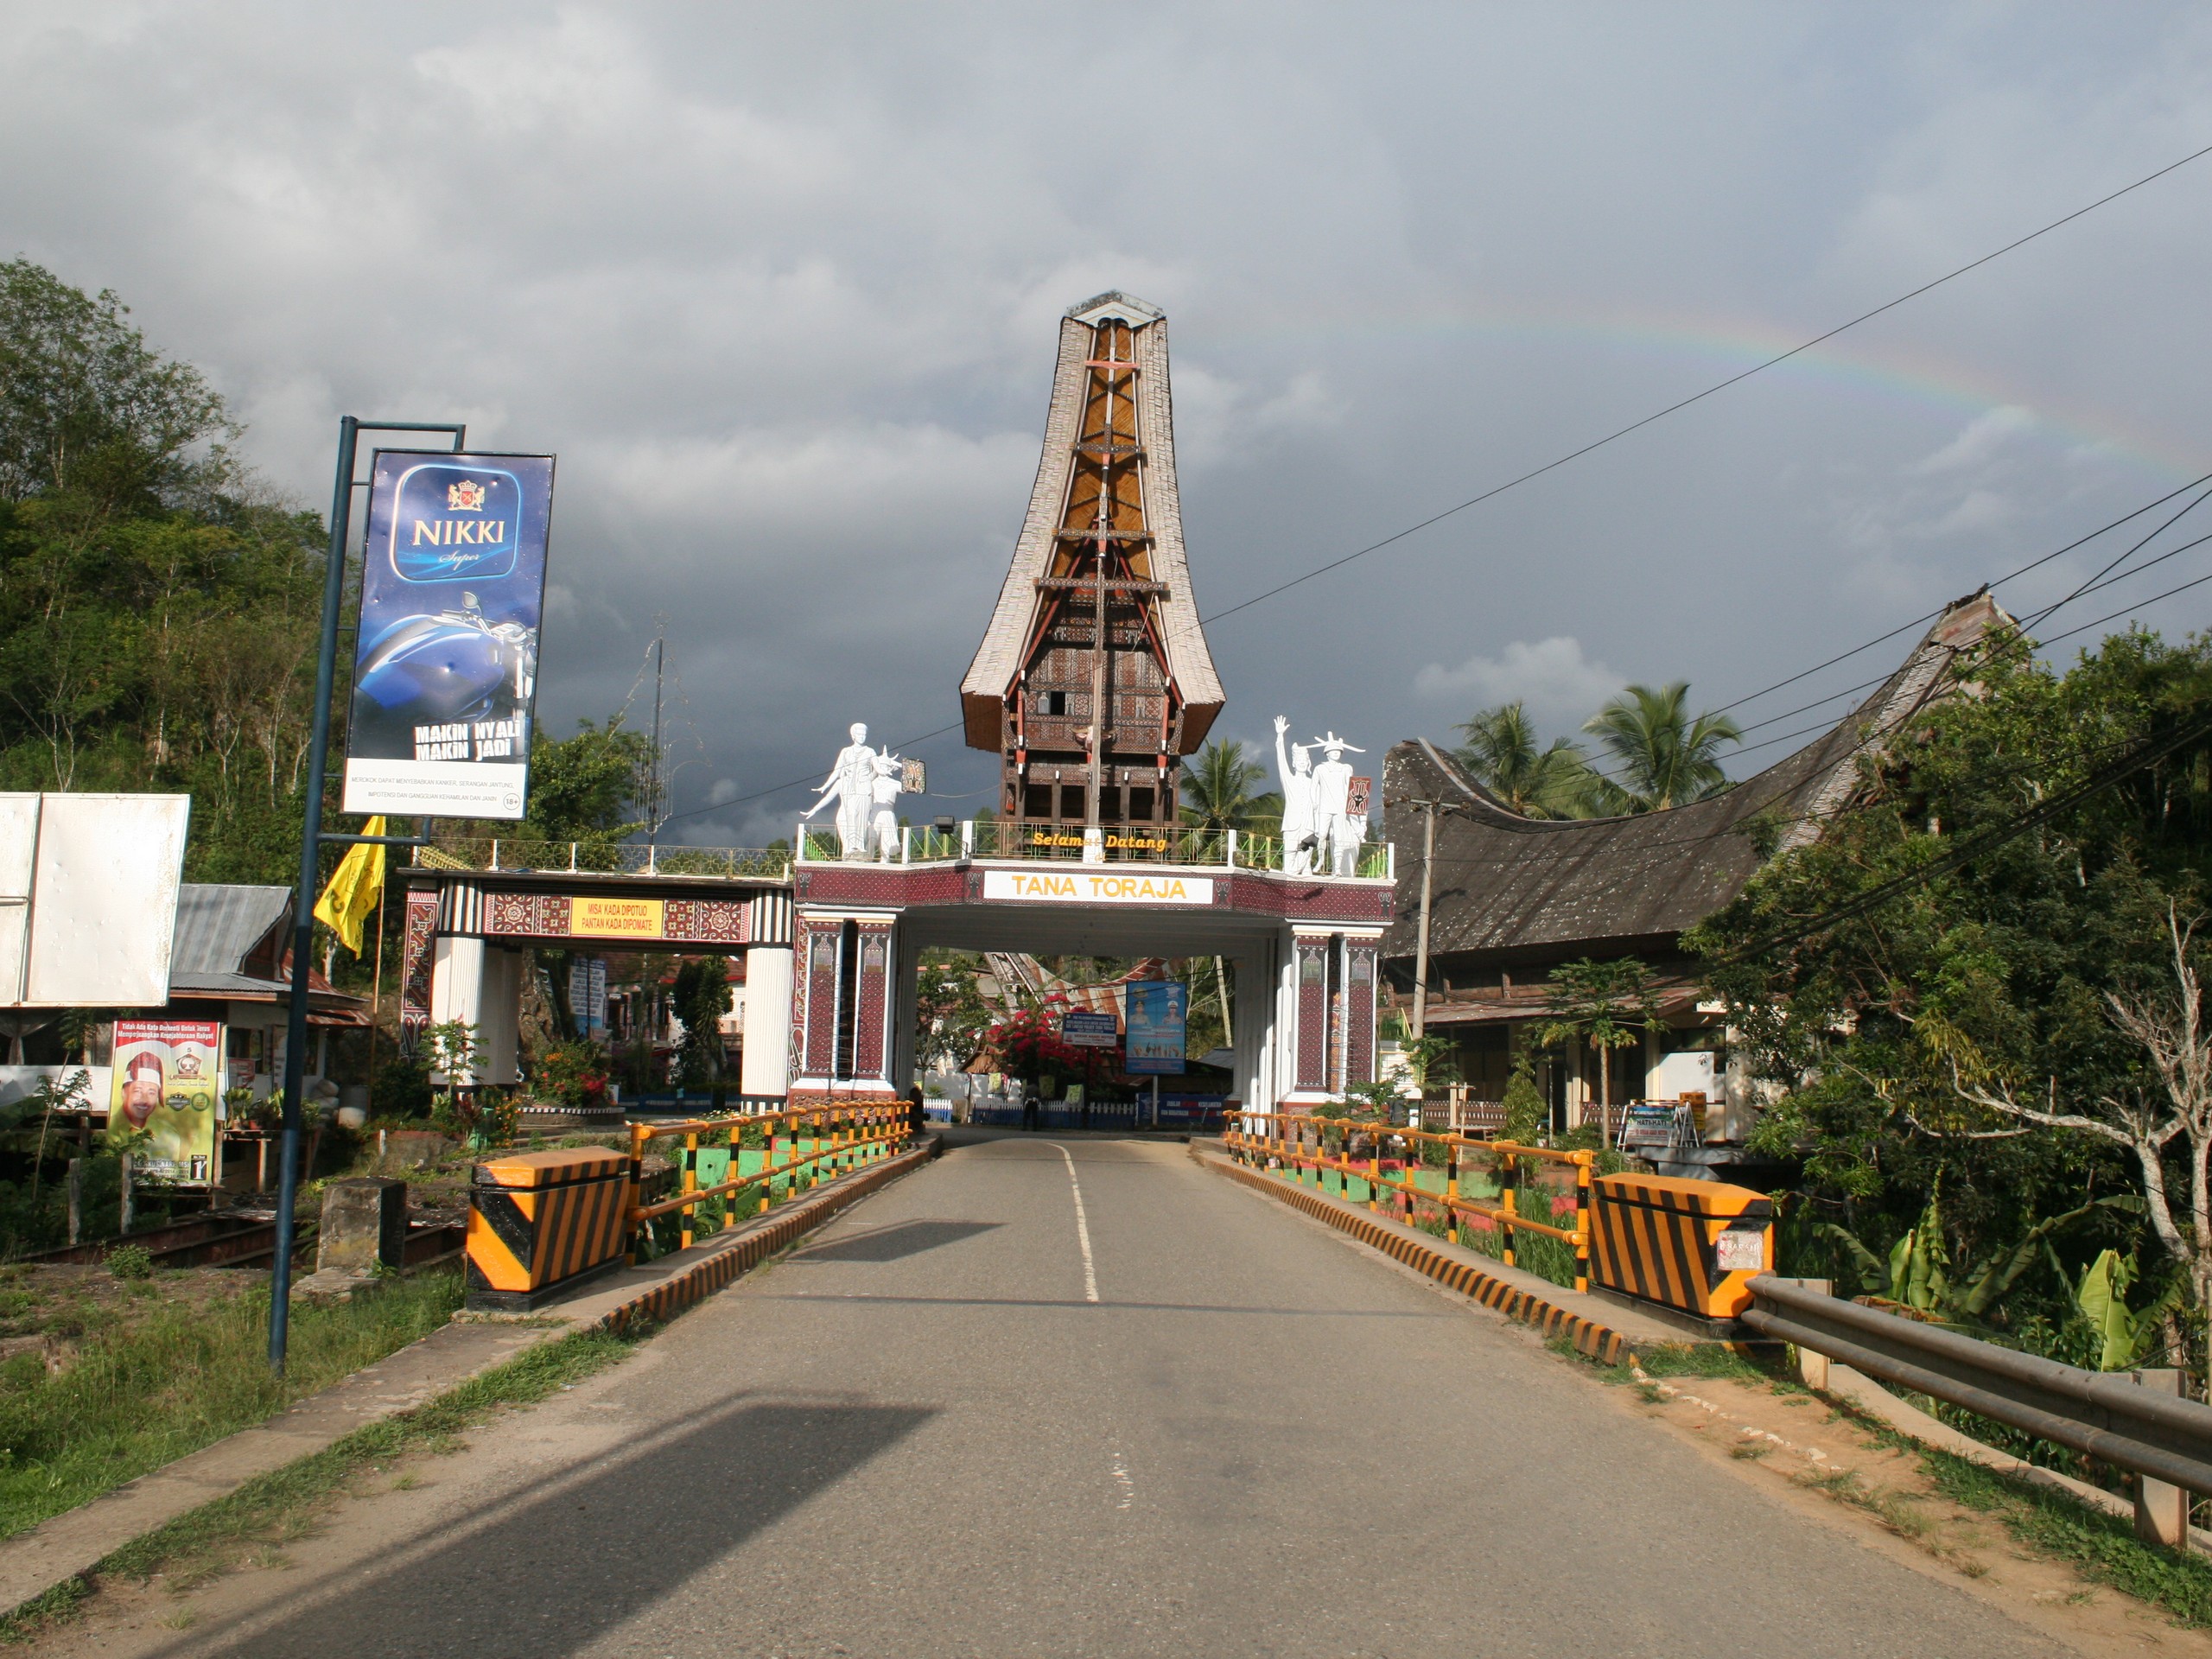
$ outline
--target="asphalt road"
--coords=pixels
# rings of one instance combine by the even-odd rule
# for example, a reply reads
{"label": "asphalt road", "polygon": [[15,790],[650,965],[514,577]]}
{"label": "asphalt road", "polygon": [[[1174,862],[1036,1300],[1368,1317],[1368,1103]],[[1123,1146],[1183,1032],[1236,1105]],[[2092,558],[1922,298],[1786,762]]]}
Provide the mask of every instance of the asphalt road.
{"label": "asphalt road", "polygon": [[966,1147],[855,1208],[806,1249],[684,1316],[619,1370],[474,1436],[470,1451],[427,1467],[425,1488],[354,1504],[283,1574],[257,1573],[208,1599],[202,1625],[133,1652],[372,1656],[799,1656],[1526,1655],[2026,1656],[2063,1651],[1987,1603],[1892,1560],[1700,1455],[1556,1357],[1282,1207],[1195,1166],[1179,1146],[1031,1136]]}

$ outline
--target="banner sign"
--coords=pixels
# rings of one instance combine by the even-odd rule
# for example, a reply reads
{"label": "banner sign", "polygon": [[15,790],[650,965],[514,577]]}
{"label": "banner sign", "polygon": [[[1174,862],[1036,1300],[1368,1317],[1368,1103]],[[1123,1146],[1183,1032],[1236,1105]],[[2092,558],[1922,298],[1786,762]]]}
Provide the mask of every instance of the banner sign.
{"label": "banner sign", "polygon": [[1368,813],[1372,793],[1373,781],[1371,778],[1356,775],[1348,780],[1345,812],[1348,817],[1364,817]]}
{"label": "banner sign", "polygon": [[1070,1009],[1062,1015],[1061,1033],[1064,1041],[1073,1046],[1110,1049],[1116,1047],[1120,1040],[1119,1022],[1113,1014]]}
{"label": "banner sign", "polygon": [[110,1127],[146,1132],[151,1138],[139,1155],[139,1166],[150,1175],[177,1183],[207,1185],[212,1180],[222,1076],[224,1027],[221,1022],[118,1020],[114,1033]]}
{"label": "banner sign", "polygon": [[1122,874],[1104,871],[988,868],[983,872],[982,897],[988,900],[1054,901],[1077,904],[1211,905],[1214,899],[1214,880],[1211,877]]}
{"label": "banner sign", "polygon": [[1125,1073],[1179,1075],[1185,1071],[1185,1057],[1188,986],[1179,982],[1135,982],[1127,985],[1127,1030]]}
{"label": "banner sign", "polygon": [[569,932],[579,937],[658,938],[664,936],[665,900],[577,895],[569,900]]}
{"label": "banner sign", "polygon": [[581,1033],[589,1039],[604,1035],[607,1027],[607,963],[603,957],[577,958],[572,962],[569,977],[570,1009]]}
{"label": "banner sign", "polygon": [[517,819],[524,817],[554,467],[554,457],[378,451],[374,460],[342,810],[349,813]]}

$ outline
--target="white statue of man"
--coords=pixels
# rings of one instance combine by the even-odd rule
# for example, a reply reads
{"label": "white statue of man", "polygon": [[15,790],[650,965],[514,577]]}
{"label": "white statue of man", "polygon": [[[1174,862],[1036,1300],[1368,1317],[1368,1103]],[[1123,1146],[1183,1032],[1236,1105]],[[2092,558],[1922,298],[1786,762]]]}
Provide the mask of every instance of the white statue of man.
{"label": "white statue of man", "polygon": [[1303,746],[1292,746],[1286,755],[1285,736],[1289,724],[1286,717],[1278,715],[1274,721],[1278,769],[1284,804],[1281,823],[1283,870],[1289,874],[1312,874],[1319,845],[1315,779],[1311,770],[1309,751]]}
{"label": "white statue of man", "polygon": [[900,842],[895,803],[903,790],[904,760],[886,750],[874,756],[871,790],[873,813],[868,842],[880,862],[891,862]]}
{"label": "white statue of man", "polygon": [[1365,753],[1337,736],[1332,729],[1326,736],[1313,741],[1324,752],[1324,760],[1312,770],[1315,793],[1317,832],[1332,874],[1347,876],[1356,873],[1357,849],[1364,840],[1367,821],[1364,811],[1355,815],[1349,810],[1353,769],[1342,757],[1347,753]]}
{"label": "white statue of man", "polygon": [[838,802],[836,817],[842,859],[861,860],[866,858],[869,815],[873,803],[875,753],[867,743],[868,728],[857,721],[849,728],[850,744],[840,752],[824,784],[817,789],[818,800],[802,817],[808,820],[833,798]]}

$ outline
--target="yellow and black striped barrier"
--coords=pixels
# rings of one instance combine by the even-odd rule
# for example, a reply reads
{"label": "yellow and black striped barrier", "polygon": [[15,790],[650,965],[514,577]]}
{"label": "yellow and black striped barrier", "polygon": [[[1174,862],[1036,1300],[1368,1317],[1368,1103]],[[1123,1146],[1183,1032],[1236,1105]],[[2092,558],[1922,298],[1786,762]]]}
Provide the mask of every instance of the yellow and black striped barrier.
{"label": "yellow and black striped barrier", "polygon": [[1764,1194],[1731,1184],[1625,1173],[1600,1177],[1594,1185],[1592,1275],[1597,1287],[1705,1321],[1732,1321],[1752,1304],[1750,1279],[1774,1268],[1773,1202]]}
{"label": "yellow and black striped barrier", "polygon": [[466,1234],[467,1306],[474,1311],[525,1312],[623,1262],[631,1183],[628,1160],[613,1148],[584,1147],[502,1156],[478,1165],[474,1171]]}

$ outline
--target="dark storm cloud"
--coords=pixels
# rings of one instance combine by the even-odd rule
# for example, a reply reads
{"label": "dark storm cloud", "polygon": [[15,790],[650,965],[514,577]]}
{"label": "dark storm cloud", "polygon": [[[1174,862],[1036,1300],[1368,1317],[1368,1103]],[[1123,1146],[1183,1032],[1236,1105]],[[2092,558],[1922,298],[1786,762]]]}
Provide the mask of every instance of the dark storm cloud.
{"label": "dark storm cloud", "polygon": [[[1170,311],[1186,519],[1201,601],[1211,612],[1469,495],[1957,264],[2205,141],[2212,27],[2188,8],[1936,10],[1123,7],[1108,21],[1033,8],[312,8],[8,7],[0,36],[0,219],[10,245],[81,284],[118,289],[159,342],[207,365],[251,423],[251,454],[278,486],[319,504],[338,413],[468,418],[476,442],[562,455],[542,709],[553,728],[620,706],[665,616],[680,806],[732,804],[684,822],[694,840],[758,842],[780,831],[805,792],[740,798],[823,766],[855,717],[895,741],[944,724],[1027,500],[1059,308],[1117,285]],[[1275,711],[1382,746],[1516,694],[1562,729],[1624,680],[1689,677],[1700,700],[1724,701],[1912,615],[2180,480],[2204,448],[2208,168],[2171,179],[1795,365],[1357,565],[1224,621],[1215,632],[1233,735],[1263,737]],[[941,738],[921,750],[948,797],[982,787],[990,763]],[[2185,599],[2150,616],[2171,629],[2201,620]]]}

